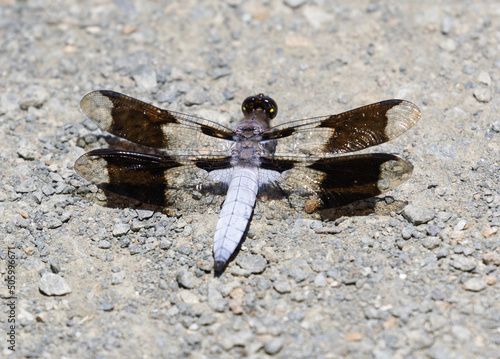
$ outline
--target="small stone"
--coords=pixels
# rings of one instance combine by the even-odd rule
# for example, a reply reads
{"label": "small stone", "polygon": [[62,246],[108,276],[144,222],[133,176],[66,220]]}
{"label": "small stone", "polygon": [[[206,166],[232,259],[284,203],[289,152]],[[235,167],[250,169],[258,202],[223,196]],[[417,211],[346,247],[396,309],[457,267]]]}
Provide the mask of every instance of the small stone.
{"label": "small stone", "polygon": [[286,281],[278,281],[274,283],[274,288],[277,292],[281,294],[290,293],[292,288],[291,289],[291,285]]}
{"label": "small stone", "polygon": [[469,75],[473,73],[476,69],[476,67],[474,65],[470,64],[465,64],[462,69],[462,72],[465,74]]}
{"label": "small stone", "polygon": [[410,347],[419,350],[423,349],[428,348],[434,343],[434,338],[428,334],[425,330],[421,329],[417,330],[409,331],[407,335]]}
{"label": "small stone", "polygon": [[458,325],[453,325],[450,330],[453,336],[461,342],[469,342],[471,338],[472,334],[470,330],[464,326]]}
{"label": "small stone", "polygon": [[203,271],[208,272],[212,271],[213,267],[214,267],[214,263],[212,259],[204,259],[197,262],[197,267]]}
{"label": "small stone", "polygon": [[477,278],[472,278],[467,280],[464,284],[464,288],[469,291],[478,292],[483,290],[487,287],[487,283],[482,280],[483,279]]}
{"label": "small stone", "polygon": [[215,286],[210,284],[208,290],[207,298],[208,302],[208,305],[214,310],[218,312],[223,312],[226,308],[226,302],[223,298],[220,292],[219,292]]}
{"label": "small stone", "polygon": [[402,237],[404,240],[408,240],[412,237],[414,229],[414,227],[412,226],[408,226],[404,228],[403,228],[401,233]]}
{"label": "small stone", "polygon": [[19,147],[21,148],[17,149],[17,153],[19,156],[20,157],[24,159],[24,160],[31,161],[35,159],[35,154],[33,150],[29,149],[26,147]]}
{"label": "small stone", "polygon": [[500,256],[498,253],[494,252],[488,252],[483,255],[483,262],[487,265],[491,265],[500,266]]}
{"label": "small stone", "polygon": [[239,287],[237,287],[231,291],[230,296],[232,298],[229,303],[229,307],[233,313],[238,315],[243,313],[243,309],[242,304],[245,294],[244,290]]}
{"label": "small stone", "polygon": [[184,102],[186,106],[198,105],[202,104],[208,100],[208,93],[205,91],[199,88],[194,88],[190,90],[189,90],[187,94],[186,95],[185,100]]}
{"label": "small stone", "polygon": [[305,316],[305,313],[299,309],[295,309],[288,313],[287,317],[291,320],[293,320],[299,322],[303,320]]}
{"label": "small stone", "polygon": [[457,269],[462,271],[467,272],[473,271],[476,267],[477,265],[474,259],[470,258],[466,258],[462,256],[453,256],[451,264],[451,266]]}
{"label": "small stone", "polygon": [[363,338],[363,337],[362,333],[358,332],[351,332],[347,334],[345,339],[346,339],[347,342],[357,342],[362,340]]}
{"label": "small stone", "polygon": [[36,318],[37,322],[46,323],[49,318],[48,317],[48,313],[46,312],[41,312],[36,315]]}
{"label": "small stone", "polygon": [[183,270],[177,274],[177,281],[181,287],[183,287],[187,289],[191,289],[195,287],[195,277],[193,273],[192,272]]}
{"label": "small stone", "polygon": [[448,256],[449,252],[448,248],[443,247],[439,249],[436,254],[437,259],[439,259],[444,258]]}
{"label": "small stone", "polygon": [[131,224],[130,227],[130,228],[133,232],[137,232],[141,230],[141,229],[145,227],[145,222],[137,219],[134,219]]}
{"label": "small stone", "polygon": [[112,234],[116,237],[122,236],[128,233],[130,229],[130,225],[125,223],[119,223],[114,226]]}
{"label": "small stone", "polygon": [[368,319],[380,319],[381,317],[381,312],[372,306],[368,306],[363,309],[365,317]]}
{"label": "small stone", "polygon": [[234,333],[225,333],[219,342],[222,347],[226,350],[229,350],[234,347],[239,346],[243,347],[247,346],[253,341],[254,335],[250,329],[244,329]]}
{"label": "small stone", "polygon": [[284,4],[288,6],[293,9],[295,9],[303,5],[306,1],[307,0],[284,0]]}
{"label": "small stone", "polygon": [[452,239],[459,241],[459,242],[463,240],[465,236],[465,233],[462,231],[458,231],[452,230],[448,232],[448,236]]}
{"label": "small stone", "polygon": [[457,42],[451,38],[447,38],[447,39],[441,42],[439,46],[440,46],[440,48],[448,52],[454,52],[457,48]]}
{"label": "small stone", "polygon": [[498,279],[496,276],[492,275],[487,275],[483,277],[483,279],[488,285],[492,285],[496,284],[496,283]]}
{"label": "small stone", "polygon": [[325,275],[323,274],[325,273],[318,273],[315,278],[314,281],[314,285],[317,287],[325,287],[327,284],[327,280]]}
{"label": "small stone", "polygon": [[497,233],[498,229],[497,228],[493,228],[487,227],[482,230],[482,235],[486,238],[488,238],[494,234]]}
{"label": "small stone", "polygon": [[282,348],[285,342],[285,339],[280,337],[281,338],[274,338],[266,341],[264,345],[264,350],[267,354],[272,355],[273,355],[279,352]]}
{"label": "small stone", "polygon": [[468,221],[461,219],[463,220],[459,220],[455,226],[454,229],[456,231],[464,230],[465,226],[466,228],[467,222]]}
{"label": "small stone", "polygon": [[478,78],[477,78],[479,83],[485,85],[489,87],[491,85],[492,81],[491,77],[490,76],[487,71],[486,73],[484,70],[479,73]]}
{"label": "small stone", "polygon": [[479,102],[486,103],[490,102],[492,98],[492,94],[490,89],[487,87],[477,87],[474,91],[473,95],[475,99]]}
{"label": "small stone", "polygon": [[237,257],[236,263],[242,268],[249,271],[251,273],[261,273],[265,270],[267,263],[266,259],[262,256],[257,254],[258,255],[245,254],[247,255],[242,255]]}
{"label": "small stone", "polygon": [[18,193],[29,193],[35,191],[37,188],[37,186],[33,178],[28,178],[30,179],[25,180],[15,187],[15,191]]}
{"label": "small stone", "polygon": [[135,68],[131,75],[135,82],[136,82],[137,86],[149,92],[155,92],[157,88],[157,78],[156,73],[152,65],[148,64],[141,64]]}
{"label": "small stone", "polygon": [[427,226],[426,231],[429,236],[434,236],[434,237],[438,236],[439,232],[440,232],[440,228],[438,226],[431,224]]}
{"label": "small stone", "polygon": [[109,249],[111,247],[111,243],[107,240],[103,240],[105,239],[101,240],[97,243],[97,247],[103,249]]}
{"label": "small stone", "polygon": [[62,221],[55,217],[49,217],[47,220],[46,225],[48,229],[55,229],[61,227],[63,223],[62,222]]}
{"label": "small stone", "polygon": [[178,297],[180,301],[189,305],[194,305],[199,303],[199,300],[196,294],[189,290],[180,290],[178,296]]}
{"label": "small stone", "polygon": [[138,217],[141,221],[144,220],[151,218],[154,214],[155,212],[151,210],[137,209],[139,210],[136,210]]}
{"label": "small stone", "polygon": [[450,32],[452,28],[453,24],[453,18],[449,16],[448,16],[444,18],[441,24],[441,33],[445,35],[448,35]]}
{"label": "small stone", "polygon": [[116,273],[112,273],[111,278],[111,284],[113,285],[117,285],[123,283],[125,276],[125,272],[118,272]]}
{"label": "small stone", "polygon": [[133,255],[140,253],[140,248],[137,244],[133,243],[135,244],[131,244],[129,247],[130,254]]}
{"label": "small stone", "polygon": [[313,271],[314,270],[316,272],[325,272],[329,270],[331,266],[331,263],[322,259],[316,259],[312,261],[310,265]]}
{"label": "small stone", "polygon": [[409,205],[404,208],[403,212],[403,216],[411,223],[416,226],[422,224],[426,223],[432,220],[435,216],[434,211],[419,208],[412,205]]}
{"label": "small stone", "polygon": [[171,247],[173,242],[170,240],[166,239],[162,239],[159,244],[159,248],[163,250],[167,250]]}
{"label": "small stone", "polygon": [[39,290],[46,295],[51,296],[61,296],[66,294],[71,293],[71,289],[64,278],[54,273],[47,272],[43,274],[43,275],[39,283]]}
{"label": "small stone", "polygon": [[439,237],[428,237],[423,240],[422,245],[427,249],[431,250],[436,248],[440,246],[441,240]]}
{"label": "small stone", "polygon": [[20,107],[22,110],[26,110],[30,107],[40,108],[48,100],[49,96],[48,91],[43,87],[38,85],[34,85],[29,87],[23,91],[23,96],[20,102]]}

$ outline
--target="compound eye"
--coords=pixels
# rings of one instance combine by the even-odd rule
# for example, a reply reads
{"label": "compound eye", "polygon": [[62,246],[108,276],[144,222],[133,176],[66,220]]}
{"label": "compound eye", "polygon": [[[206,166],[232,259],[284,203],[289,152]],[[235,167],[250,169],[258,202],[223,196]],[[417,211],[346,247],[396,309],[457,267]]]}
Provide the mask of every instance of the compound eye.
{"label": "compound eye", "polygon": [[278,108],[276,102],[271,98],[262,94],[257,95],[248,97],[244,101],[242,105],[242,110],[245,115],[252,113],[255,109],[260,109],[264,110],[269,118],[272,119],[276,117]]}

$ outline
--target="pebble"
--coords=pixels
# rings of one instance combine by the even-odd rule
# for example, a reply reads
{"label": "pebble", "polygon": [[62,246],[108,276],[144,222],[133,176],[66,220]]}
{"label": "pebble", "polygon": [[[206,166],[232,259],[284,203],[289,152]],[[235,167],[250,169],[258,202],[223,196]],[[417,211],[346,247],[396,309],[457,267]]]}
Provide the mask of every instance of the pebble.
{"label": "pebble", "polygon": [[288,6],[293,9],[295,9],[301,6],[306,3],[306,0],[284,0],[284,4]]}
{"label": "pebble", "polygon": [[246,270],[253,274],[262,273],[265,269],[267,265],[267,261],[262,255],[258,254],[254,255],[250,254],[241,254],[236,257],[236,262],[241,268]]}
{"label": "pebble", "polygon": [[283,347],[285,343],[285,339],[281,337],[279,338],[274,338],[266,341],[264,345],[264,350],[267,354],[272,355],[277,354]]}
{"label": "pebble", "polygon": [[188,289],[191,289],[195,287],[196,283],[195,277],[193,273],[189,271],[183,270],[177,274],[177,281],[181,287]]}
{"label": "pebble", "polygon": [[37,108],[42,107],[44,103],[48,100],[49,96],[48,92],[44,87],[37,85],[32,85],[23,91],[23,96],[21,100],[19,105],[22,110],[26,110],[30,107],[33,107]]}
{"label": "pebble", "polygon": [[222,312],[226,310],[227,306],[227,301],[223,299],[222,295],[221,294],[213,284],[209,284],[207,298],[209,306],[214,310],[218,312]]}
{"label": "pebble", "polygon": [[243,347],[252,341],[254,337],[254,335],[251,330],[245,329],[237,332],[227,333],[221,333],[221,339],[218,343],[227,351],[234,347],[239,346]]}
{"label": "pebble", "polygon": [[477,264],[475,260],[471,258],[466,258],[462,256],[453,256],[450,265],[456,269],[457,269],[461,271],[468,272],[472,271],[476,268]]}
{"label": "pebble", "polygon": [[130,225],[125,223],[116,223],[114,227],[112,232],[113,236],[117,237],[122,236],[126,234],[130,231]]}
{"label": "pebble", "polygon": [[446,51],[451,53],[455,51],[457,48],[457,43],[454,39],[450,38],[447,38],[447,39],[443,41],[439,44],[440,48]]}
{"label": "pebble", "polygon": [[435,215],[433,210],[424,209],[411,205],[407,205],[403,211],[403,216],[412,224],[416,226],[421,225],[419,224],[424,224],[432,220],[435,216]]}
{"label": "pebble", "polygon": [[314,281],[314,285],[317,287],[325,287],[327,284],[327,279],[324,273],[319,273],[315,276]]}
{"label": "pebble", "polygon": [[330,268],[332,264],[329,262],[325,260],[321,259],[314,259],[310,264],[311,267],[313,271],[318,272],[327,272]]}
{"label": "pebble", "polygon": [[148,92],[156,92],[157,86],[158,85],[157,80],[157,76],[155,71],[151,64],[141,64],[134,69],[131,74],[132,77],[136,83],[138,87]]}
{"label": "pebble", "polygon": [[60,296],[65,295],[71,293],[71,289],[64,278],[54,273],[47,272],[43,274],[43,275],[39,283],[39,290],[46,295],[51,296]]}
{"label": "pebble", "polygon": [[491,77],[487,72],[483,70],[478,74],[478,78],[477,79],[480,84],[485,85],[489,87],[491,85],[492,81]]}
{"label": "pebble", "polygon": [[98,244],[97,242],[97,247],[98,247],[102,249],[109,249],[111,247],[111,243],[107,240],[106,240],[102,239],[104,240],[99,240]]}
{"label": "pebble", "polygon": [[483,255],[483,262],[487,265],[491,265],[500,266],[500,256],[498,253],[494,252],[488,252]]}
{"label": "pebble", "polygon": [[403,239],[407,240],[411,238],[414,231],[414,227],[412,226],[408,226],[403,228],[401,234]]}
{"label": "pebble", "polygon": [[460,342],[465,343],[470,341],[472,334],[470,330],[464,326],[460,325],[452,325],[450,331],[453,336]]}
{"label": "pebble", "polygon": [[113,285],[117,285],[123,283],[125,276],[125,272],[119,272],[117,273],[112,273],[111,278],[111,284]]}
{"label": "pebble", "polygon": [[345,340],[348,342],[358,342],[362,340],[363,338],[363,337],[362,333],[358,332],[351,332],[347,334]]}
{"label": "pebble", "polygon": [[167,250],[171,247],[173,243],[172,240],[166,239],[162,239],[159,244],[159,248],[163,250]]}
{"label": "pebble", "polygon": [[209,96],[207,92],[197,87],[195,87],[188,91],[185,97],[185,101],[184,102],[186,106],[200,105],[208,101]]}
{"label": "pebble", "polygon": [[274,288],[278,293],[283,294],[290,293],[292,289],[290,283],[289,283],[286,281],[278,281],[274,283]]}
{"label": "pebble", "polygon": [[427,249],[432,250],[438,247],[441,243],[441,239],[438,237],[427,237],[422,241],[422,245]]}
{"label": "pebble", "polygon": [[466,226],[467,225],[467,221],[462,219],[461,221],[460,219],[454,227],[454,230],[457,231],[463,230]]}
{"label": "pebble", "polygon": [[486,87],[477,87],[474,91],[473,95],[475,99],[479,102],[483,103],[487,103],[491,101],[492,99],[492,94],[490,89]]}
{"label": "pebble", "polygon": [[450,16],[448,16],[444,18],[441,24],[441,33],[445,35],[448,35],[450,32],[452,28],[453,24],[453,18]]}
{"label": "pebble", "polygon": [[434,342],[434,338],[428,334],[425,330],[421,329],[417,330],[412,330],[407,333],[408,340],[411,347],[420,350],[431,347]]}
{"label": "pebble", "polygon": [[487,287],[487,283],[481,279],[479,278],[471,278],[464,282],[463,286],[467,291],[478,292],[483,290]]}

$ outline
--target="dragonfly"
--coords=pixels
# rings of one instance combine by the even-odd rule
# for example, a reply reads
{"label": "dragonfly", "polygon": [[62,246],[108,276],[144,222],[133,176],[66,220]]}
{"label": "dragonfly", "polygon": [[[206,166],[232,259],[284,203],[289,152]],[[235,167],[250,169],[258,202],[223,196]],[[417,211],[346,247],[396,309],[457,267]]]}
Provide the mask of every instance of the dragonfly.
{"label": "dragonfly", "polygon": [[233,129],[206,119],[159,108],[115,91],[97,90],[84,96],[80,104],[83,113],[105,131],[147,149],[138,151],[112,148],[92,150],[79,158],[74,165],[77,173],[103,190],[131,198],[147,204],[175,208],[201,184],[221,189],[207,195],[226,195],[220,212],[213,239],[214,273],[223,272],[245,235],[257,200],[267,192],[274,190],[284,198],[300,192],[315,201],[314,210],[330,209],[373,197],[397,187],[410,177],[413,169],[411,163],[395,155],[383,153],[348,154],[392,140],[411,128],[422,117],[419,108],[409,101],[394,99],[378,102],[338,114],[302,119],[272,126],[271,121],[278,115],[278,105],[272,98],[261,93],[246,98],[241,105],[243,116]]}

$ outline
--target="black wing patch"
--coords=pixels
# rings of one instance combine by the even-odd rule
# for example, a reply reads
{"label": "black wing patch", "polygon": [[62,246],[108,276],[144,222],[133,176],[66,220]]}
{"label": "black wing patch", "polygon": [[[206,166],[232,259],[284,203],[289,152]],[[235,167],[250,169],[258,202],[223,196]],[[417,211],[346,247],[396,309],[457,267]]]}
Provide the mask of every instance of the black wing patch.
{"label": "black wing patch", "polygon": [[387,100],[358,108],[336,115],[312,118],[290,122],[269,129],[262,136],[264,142],[276,140],[275,156],[296,156],[300,157],[323,156],[353,152],[386,142],[402,134],[416,123],[422,116],[417,106],[410,102],[402,100]]}
{"label": "black wing patch", "polygon": [[175,158],[167,155],[158,155],[111,149],[99,149],[86,153],[75,162],[75,170],[83,177],[96,184],[99,188],[146,203],[160,206],[169,207],[179,202],[179,189],[189,194],[191,189],[206,178],[203,171],[223,170],[230,167],[230,157],[214,158],[206,158],[200,157],[195,160]]}
{"label": "black wing patch", "polygon": [[200,118],[162,109],[113,91],[100,90],[92,92],[82,98],[80,105],[85,115],[95,122],[100,128],[110,133],[138,144],[151,147],[172,150],[171,154],[175,154],[175,150],[180,150],[184,154],[192,154],[213,155],[225,153],[229,150],[234,133],[231,129],[211,121]]}
{"label": "black wing patch", "polygon": [[326,158],[313,161],[301,161],[301,159],[268,157],[262,158],[262,168],[279,172],[283,174],[278,183],[285,188],[292,190],[304,189],[321,200],[321,209],[332,208],[348,204],[356,201],[373,197],[396,187],[406,181],[411,175],[413,168],[410,163],[396,156],[388,154],[368,154],[364,155],[358,155]]}

